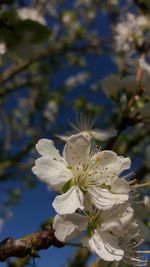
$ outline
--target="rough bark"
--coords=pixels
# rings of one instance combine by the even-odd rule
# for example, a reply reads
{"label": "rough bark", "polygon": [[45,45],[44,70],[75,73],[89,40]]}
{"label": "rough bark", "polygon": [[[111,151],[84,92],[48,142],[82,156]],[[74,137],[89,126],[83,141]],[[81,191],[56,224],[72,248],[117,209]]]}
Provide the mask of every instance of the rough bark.
{"label": "rough bark", "polygon": [[8,258],[11,257],[15,257],[22,258],[28,256],[39,257],[37,250],[38,251],[44,249],[46,249],[53,245],[54,246],[59,248],[64,246],[64,244],[59,241],[55,238],[54,231],[51,224],[44,230],[42,230],[28,235],[18,239],[14,240],[13,238],[9,237],[0,242],[0,261],[3,262]]}

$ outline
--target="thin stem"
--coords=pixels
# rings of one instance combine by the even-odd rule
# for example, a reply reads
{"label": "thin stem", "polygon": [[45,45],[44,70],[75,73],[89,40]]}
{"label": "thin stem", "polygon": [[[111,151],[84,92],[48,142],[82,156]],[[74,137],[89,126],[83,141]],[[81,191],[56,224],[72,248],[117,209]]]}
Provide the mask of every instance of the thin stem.
{"label": "thin stem", "polygon": [[65,245],[71,246],[84,248],[82,244],[80,243],[78,243],[66,242]]}
{"label": "thin stem", "polygon": [[139,184],[135,187],[138,188],[148,186],[150,186],[150,181],[142,184]]}

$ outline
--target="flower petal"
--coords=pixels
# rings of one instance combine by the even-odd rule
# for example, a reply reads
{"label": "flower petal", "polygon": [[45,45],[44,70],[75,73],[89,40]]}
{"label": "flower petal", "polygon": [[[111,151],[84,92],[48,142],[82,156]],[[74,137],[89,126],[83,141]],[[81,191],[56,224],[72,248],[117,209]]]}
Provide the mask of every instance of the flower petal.
{"label": "flower petal", "polygon": [[90,148],[91,148],[89,140],[86,138],[81,134],[77,135],[74,135],[69,139],[64,148],[64,152],[63,153],[64,157],[70,166],[74,167],[74,166],[79,164],[80,163],[85,163],[87,162],[89,158]]}
{"label": "flower petal", "polygon": [[106,130],[94,129],[90,131],[90,132],[94,139],[95,138],[97,140],[101,141],[105,141],[112,137],[116,136],[117,134],[117,130],[113,129]]}
{"label": "flower petal", "polygon": [[60,140],[67,142],[65,141],[68,141],[70,137],[70,135],[66,135],[68,134],[64,135],[60,134],[61,135],[58,134],[54,136],[58,137]]}
{"label": "flower petal", "polygon": [[33,173],[41,180],[44,182],[48,183],[48,184],[52,189],[57,191],[61,190],[64,184],[72,178],[72,173],[67,168],[65,164],[56,160],[55,160],[50,157],[41,157],[35,161],[35,165],[32,169]]}
{"label": "flower petal", "polygon": [[40,139],[36,145],[36,148],[40,155],[43,156],[50,156],[56,160],[63,161],[64,163],[64,160],[60,155],[58,150],[56,149],[53,141],[48,139]]}
{"label": "flower petal", "polygon": [[61,215],[67,214],[71,214],[75,212],[78,208],[79,209],[83,210],[84,208],[83,204],[84,196],[81,190],[77,187],[74,186],[65,193],[56,197],[52,204],[52,205],[57,213]]}
{"label": "flower petal", "polygon": [[124,232],[125,226],[130,224],[132,217],[133,219],[134,212],[129,203],[127,202],[120,205],[115,206],[115,209],[113,206],[111,209],[104,211],[103,212],[103,222],[101,225],[101,229],[105,231],[110,231],[117,236],[121,236]]}
{"label": "flower petal", "polygon": [[94,154],[91,158],[91,165],[94,161],[96,163],[97,169],[96,168],[97,174],[95,175],[95,179],[102,183],[104,183],[108,185],[110,185],[112,179],[117,176],[119,175],[125,170],[130,168],[131,162],[130,158],[120,157],[122,156],[117,156],[117,154],[115,152],[107,150],[104,150],[104,151]]}
{"label": "flower petal", "polygon": [[118,238],[108,233],[96,229],[94,232],[94,235],[89,239],[85,245],[88,246],[89,250],[97,255],[104,260],[109,261],[119,261],[122,259],[124,254],[123,250],[119,247],[118,242]]}
{"label": "flower petal", "polygon": [[129,197],[128,194],[117,194],[111,193],[108,189],[104,189],[99,187],[92,186],[94,187],[89,188],[88,191],[89,198],[90,198],[93,204],[97,209],[104,210],[111,208],[112,206],[116,204],[120,204],[128,200]]}
{"label": "flower petal", "polygon": [[128,183],[125,179],[121,178],[114,178],[111,183],[111,192],[118,194],[129,194],[130,188],[129,184]]}
{"label": "flower petal", "polygon": [[77,237],[80,233],[86,229],[88,223],[88,219],[84,216],[76,213],[74,214],[62,216],[56,215],[54,219],[53,227],[55,231],[55,235],[57,239],[63,242],[71,240]]}

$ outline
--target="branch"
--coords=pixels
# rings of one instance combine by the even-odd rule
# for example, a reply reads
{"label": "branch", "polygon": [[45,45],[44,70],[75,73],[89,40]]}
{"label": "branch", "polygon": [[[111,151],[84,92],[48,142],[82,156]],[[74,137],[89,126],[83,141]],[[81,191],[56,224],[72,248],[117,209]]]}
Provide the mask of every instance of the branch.
{"label": "branch", "polygon": [[33,233],[19,239],[15,240],[9,237],[0,242],[0,262],[4,262],[7,258],[12,257],[24,258],[24,257],[28,256],[39,257],[37,251],[44,249],[46,249],[53,245],[54,246],[58,248],[62,247],[65,245],[64,244],[57,240],[55,236],[54,235],[54,231],[51,224],[44,230],[42,230],[38,232]]}
{"label": "branch", "polygon": [[[0,78],[0,86],[2,86],[7,82],[16,76],[16,75],[21,73],[28,68],[33,64],[41,61],[45,59],[50,56],[50,57],[53,56],[64,55],[64,53],[69,52],[82,52],[80,53],[86,52],[99,51],[101,42],[100,41],[96,43],[89,43],[85,45],[80,46],[70,45],[70,46],[66,44],[66,43],[62,45],[58,42],[58,44],[55,44],[55,47],[52,47],[48,48],[45,52],[45,50],[40,53],[32,58],[28,61],[21,64],[16,64],[9,68]],[[3,91],[3,96],[5,93],[5,91]]]}
{"label": "branch", "polygon": [[[129,126],[137,125],[135,124],[141,121],[139,120],[141,119],[134,117],[132,118],[129,116],[131,108],[134,102],[135,101],[137,96],[140,97],[144,92],[144,90],[142,86],[140,86],[137,91],[131,98],[128,102],[127,105],[126,110],[125,110],[121,120],[116,128],[118,131],[118,135],[110,139],[107,144],[105,148],[106,149],[112,149],[115,144],[117,140],[119,135]],[[140,81],[142,77],[143,71],[140,65],[138,65],[136,73],[135,81]],[[146,51],[142,53],[141,58],[141,59],[145,59],[146,53]]]}
{"label": "branch", "polygon": [[4,97],[7,93],[8,94],[15,92],[25,86],[32,86],[33,90],[34,88],[33,86],[37,86],[36,85],[39,80],[37,79],[34,80],[32,76],[32,81],[27,80],[25,81],[17,81],[12,85],[14,86],[9,87],[1,88],[0,94],[0,98]]}

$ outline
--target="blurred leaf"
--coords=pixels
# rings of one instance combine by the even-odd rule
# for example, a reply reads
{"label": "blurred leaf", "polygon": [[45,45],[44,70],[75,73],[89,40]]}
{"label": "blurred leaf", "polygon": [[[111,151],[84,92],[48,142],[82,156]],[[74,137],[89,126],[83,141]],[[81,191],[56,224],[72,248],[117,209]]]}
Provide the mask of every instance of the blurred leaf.
{"label": "blurred leaf", "polygon": [[13,49],[17,46],[17,47],[22,45],[29,44],[33,45],[35,44],[37,45],[47,40],[50,35],[51,32],[46,26],[34,21],[30,20],[20,20],[16,12],[14,11],[10,11],[12,12],[3,12],[0,17],[1,27],[1,34],[0,39],[6,43],[8,48]]}

